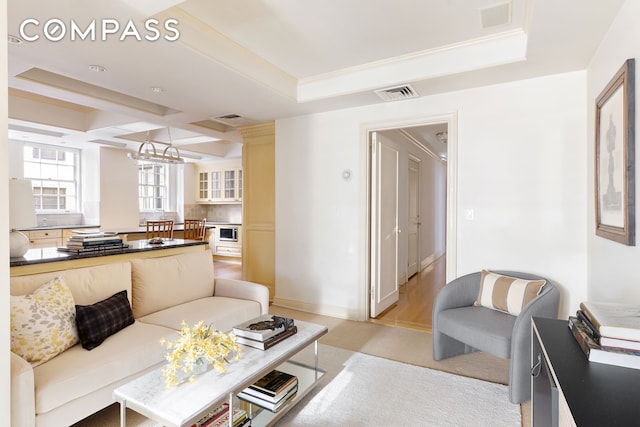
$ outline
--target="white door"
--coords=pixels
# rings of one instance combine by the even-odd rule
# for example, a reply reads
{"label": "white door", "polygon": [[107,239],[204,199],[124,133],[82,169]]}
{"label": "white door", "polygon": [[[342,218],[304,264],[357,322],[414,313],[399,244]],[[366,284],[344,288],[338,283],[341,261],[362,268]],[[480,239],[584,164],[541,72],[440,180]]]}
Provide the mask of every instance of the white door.
{"label": "white door", "polygon": [[420,162],[410,158],[408,170],[408,221],[407,225],[408,261],[407,278],[409,278],[419,271],[419,231],[420,227],[419,202],[419,190]]}
{"label": "white door", "polygon": [[398,229],[399,163],[400,157],[398,148],[391,140],[376,132],[371,132],[371,157],[372,161],[371,174],[371,279],[370,316],[376,317],[393,304],[398,301],[398,234],[400,230]]}

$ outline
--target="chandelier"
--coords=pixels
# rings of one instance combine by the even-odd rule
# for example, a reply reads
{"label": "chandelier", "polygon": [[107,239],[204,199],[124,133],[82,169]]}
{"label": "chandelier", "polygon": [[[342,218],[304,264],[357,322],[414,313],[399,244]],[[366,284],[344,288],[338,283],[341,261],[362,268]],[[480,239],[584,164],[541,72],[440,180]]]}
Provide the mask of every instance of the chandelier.
{"label": "chandelier", "polygon": [[167,128],[169,139],[169,143],[166,148],[162,152],[162,154],[158,154],[155,146],[151,140],[149,132],[147,130],[147,138],[141,144],[137,152],[128,154],[128,158],[140,161],[146,161],[154,163],[182,164],[186,162],[184,160],[180,155],[178,148],[172,145],[171,133],[170,128]]}

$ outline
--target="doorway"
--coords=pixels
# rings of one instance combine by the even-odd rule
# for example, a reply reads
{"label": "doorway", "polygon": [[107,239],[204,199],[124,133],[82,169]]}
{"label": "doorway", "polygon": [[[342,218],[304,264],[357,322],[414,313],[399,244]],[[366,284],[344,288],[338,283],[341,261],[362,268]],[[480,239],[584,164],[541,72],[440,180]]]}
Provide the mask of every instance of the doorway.
{"label": "doorway", "polygon": [[410,327],[416,329],[431,330],[431,308],[437,291],[447,282],[447,276],[456,270],[446,271],[451,266],[455,266],[455,251],[452,257],[445,257],[451,238],[455,238],[455,233],[448,232],[455,220],[451,196],[455,189],[455,176],[450,180],[453,170],[449,164],[452,152],[449,145],[450,128],[454,133],[455,114],[443,120],[429,120],[423,123],[407,124],[401,127],[387,126],[377,129],[370,129],[368,134],[370,167],[370,231],[369,246],[370,250],[369,301],[368,318],[374,322]]}

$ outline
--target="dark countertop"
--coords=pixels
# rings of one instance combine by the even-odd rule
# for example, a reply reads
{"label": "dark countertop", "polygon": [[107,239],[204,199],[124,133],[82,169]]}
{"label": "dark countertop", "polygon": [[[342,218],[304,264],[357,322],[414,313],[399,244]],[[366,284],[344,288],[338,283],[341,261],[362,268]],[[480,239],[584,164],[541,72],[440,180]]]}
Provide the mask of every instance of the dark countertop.
{"label": "dark countertop", "polygon": [[163,244],[155,245],[149,244],[146,240],[130,241],[126,243],[130,246],[121,250],[83,254],[81,255],[65,252],[58,251],[57,248],[47,248],[31,249],[22,257],[10,258],[10,265],[11,267],[53,262],[81,259],[120,254],[159,250],[175,247],[179,247],[203,245],[208,243],[203,241],[176,239],[165,240]]}

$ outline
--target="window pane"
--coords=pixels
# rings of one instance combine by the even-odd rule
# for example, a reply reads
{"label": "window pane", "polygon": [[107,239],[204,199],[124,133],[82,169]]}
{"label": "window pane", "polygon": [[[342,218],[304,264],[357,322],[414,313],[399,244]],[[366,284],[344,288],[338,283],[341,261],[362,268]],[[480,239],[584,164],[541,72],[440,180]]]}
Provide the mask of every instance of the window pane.
{"label": "window pane", "polygon": [[77,160],[79,151],[75,149],[57,147],[38,144],[25,143],[23,151],[24,159],[23,167],[25,179],[31,179],[34,190],[34,198],[37,209],[76,211],[79,204],[76,178],[79,174]]}
{"label": "window pane", "polygon": [[139,206],[141,210],[164,210],[167,203],[168,192],[167,181],[167,169],[166,165],[160,165],[140,162],[138,167],[139,177]]}

